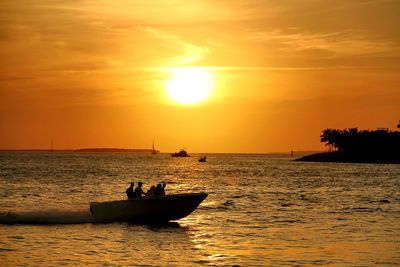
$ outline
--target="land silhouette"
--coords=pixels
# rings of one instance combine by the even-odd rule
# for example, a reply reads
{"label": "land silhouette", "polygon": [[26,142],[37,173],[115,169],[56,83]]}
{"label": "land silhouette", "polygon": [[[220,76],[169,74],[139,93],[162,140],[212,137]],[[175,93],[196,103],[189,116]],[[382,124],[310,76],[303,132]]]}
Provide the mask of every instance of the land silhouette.
{"label": "land silhouette", "polygon": [[312,154],[295,160],[300,161],[340,162],[369,163],[400,163],[400,131],[390,131],[386,128],[379,128],[376,130],[358,130],[358,128],[338,129],[331,129],[329,128],[322,131],[321,137],[320,141],[325,143],[328,148],[329,152]]}
{"label": "land silhouette", "polygon": [[151,149],[136,149],[114,148],[81,148],[79,149],[0,149],[0,152],[91,152],[118,153],[122,153],[126,152],[133,153],[150,153],[155,154],[160,152],[159,150]]}
{"label": "land silhouette", "polygon": [[122,152],[139,153],[159,153],[159,151],[154,149],[134,149],[116,148],[80,148],[82,149],[77,149],[73,151],[76,152],[107,152],[118,153]]}

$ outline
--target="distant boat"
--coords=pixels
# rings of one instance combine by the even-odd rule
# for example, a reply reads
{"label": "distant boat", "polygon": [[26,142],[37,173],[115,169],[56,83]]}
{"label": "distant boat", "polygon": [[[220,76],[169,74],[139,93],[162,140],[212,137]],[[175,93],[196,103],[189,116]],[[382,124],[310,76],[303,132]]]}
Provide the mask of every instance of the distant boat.
{"label": "distant boat", "polygon": [[206,162],[206,156],[201,156],[203,157],[200,157],[198,161],[201,162]]}
{"label": "distant boat", "polygon": [[190,156],[186,151],[185,149],[182,149],[178,152],[176,152],[170,155],[173,157],[190,157]]}
{"label": "distant boat", "polygon": [[155,150],[154,144],[154,140],[153,139],[152,148],[151,154],[153,154],[154,155],[158,153],[160,151]]}
{"label": "distant boat", "polygon": [[203,193],[192,193],[176,194],[161,196],[144,197],[140,198],[125,200],[102,202],[90,202],[90,211],[95,220],[99,222],[114,222],[118,221],[141,222],[155,222],[159,223],[166,222],[173,220],[178,220],[191,214],[208,195],[209,194],[201,192]]}

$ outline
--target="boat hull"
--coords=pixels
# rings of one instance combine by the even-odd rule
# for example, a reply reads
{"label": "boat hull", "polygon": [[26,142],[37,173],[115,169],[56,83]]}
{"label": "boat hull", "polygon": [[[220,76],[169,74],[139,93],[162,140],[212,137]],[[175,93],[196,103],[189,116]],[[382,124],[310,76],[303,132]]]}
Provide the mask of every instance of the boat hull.
{"label": "boat hull", "polygon": [[167,222],[173,220],[178,220],[187,216],[195,210],[198,206],[209,194],[204,193],[188,193],[184,194],[179,194],[160,196],[136,198],[137,199],[124,200],[105,202],[90,202],[90,211],[96,222],[114,222],[119,221],[142,222]]}

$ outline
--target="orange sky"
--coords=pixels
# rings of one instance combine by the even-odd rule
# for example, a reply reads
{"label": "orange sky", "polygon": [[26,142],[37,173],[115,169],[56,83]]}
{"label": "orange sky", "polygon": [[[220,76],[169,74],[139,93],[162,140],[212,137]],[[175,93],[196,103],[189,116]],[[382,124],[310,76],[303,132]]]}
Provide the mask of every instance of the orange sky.
{"label": "orange sky", "polygon": [[[159,150],[169,152],[185,147],[191,152],[243,152],[256,153],[298,150],[320,150],[325,148],[319,141],[320,132],[327,127],[341,128],[354,127],[374,129],[378,127],[386,127],[394,130],[400,118],[400,2],[387,0],[342,0],[332,1],[318,0],[244,1],[178,1],[101,1],[97,0],[56,2],[51,0],[1,0],[0,5],[0,149],[49,148],[52,140],[58,149],[97,147],[150,148],[153,137]],[[172,75],[166,70],[178,67],[198,67],[212,74],[214,87],[209,98],[195,105],[181,105],[168,98],[165,87]]]}

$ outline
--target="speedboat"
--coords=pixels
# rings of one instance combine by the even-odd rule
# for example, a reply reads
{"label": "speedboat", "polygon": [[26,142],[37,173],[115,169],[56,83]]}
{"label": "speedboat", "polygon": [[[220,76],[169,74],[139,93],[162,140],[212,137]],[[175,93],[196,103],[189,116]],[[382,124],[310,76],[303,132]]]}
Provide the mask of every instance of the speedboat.
{"label": "speedboat", "polygon": [[190,157],[190,156],[187,152],[186,150],[182,149],[178,152],[176,152],[170,155],[173,157]]}
{"label": "speedboat", "polygon": [[140,222],[152,222],[161,223],[173,220],[178,220],[191,214],[208,195],[207,193],[202,192],[200,193],[191,193],[175,194],[160,196],[153,196],[130,199],[104,202],[90,202],[90,211],[96,222],[115,222],[119,221]]}
{"label": "speedboat", "polygon": [[203,157],[200,157],[198,161],[201,162],[206,162],[206,156],[201,156]]}

